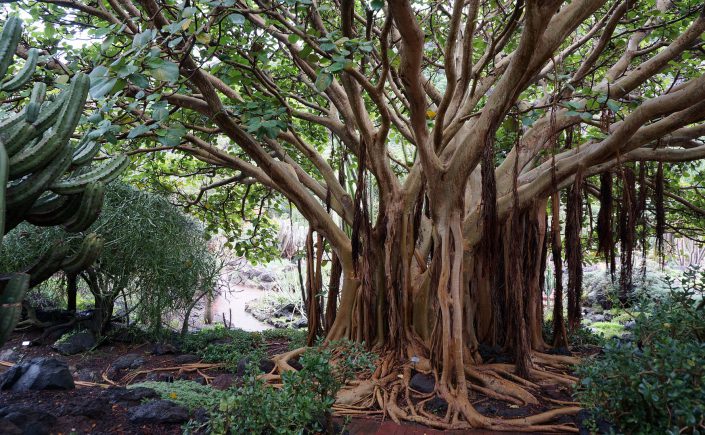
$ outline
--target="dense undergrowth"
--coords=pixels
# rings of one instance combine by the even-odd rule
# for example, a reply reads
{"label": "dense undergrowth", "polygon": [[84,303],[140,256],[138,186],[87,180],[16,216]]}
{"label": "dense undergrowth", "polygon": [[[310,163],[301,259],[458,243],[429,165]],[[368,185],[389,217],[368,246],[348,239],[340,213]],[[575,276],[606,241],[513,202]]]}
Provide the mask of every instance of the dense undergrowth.
{"label": "dense undergrowth", "polygon": [[221,326],[213,328],[202,330],[196,333],[188,334],[184,337],[181,346],[182,351],[198,355],[204,362],[215,363],[222,363],[232,370],[236,369],[239,363],[244,360],[255,362],[267,356],[267,344],[273,341],[286,342],[289,350],[304,346],[306,339],[306,330],[274,329],[257,332],[250,332],[239,329],[227,329]]}
{"label": "dense undergrowth", "polygon": [[283,373],[280,385],[273,386],[262,380],[257,362],[266,356],[266,346],[273,341],[288,342],[288,349],[302,347],[305,337],[300,330],[271,330],[260,332],[252,332],[215,328],[188,335],[182,344],[182,349],[197,354],[207,361],[226,364],[231,370],[241,361],[248,362],[244,375],[230,390],[222,391],[190,381],[165,382],[144,382],[131,386],[152,388],[163,398],[173,401],[192,410],[203,408],[208,415],[207,422],[191,421],[185,428],[185,433],[202,432],[217,434],[294,434],[332,432],[331,410],[337,391],[348,379],[369,376],[374,368],[375,355],[365,350],[362,345],[348,341],[338,341],[309,348],[299,359],[300,369]]}
{"label": "dense undergrowth", "polygon": [[668,434],[689,433],[700,434],[705,433],[705,309],[702,297],[705,280],[701,274],[690,273],[685,275],[679,286],[671,282],[671,293],[665,298],[640,301],[641,309],[635,320],[633,336],[628,339],[614,339],[605,341],[603,354],[589,360],[579,368],[577,372],[582,384],[576,394],[585,408],[592,410],[594,421],[602,419],[612,423],[618,432],[629,433]]}

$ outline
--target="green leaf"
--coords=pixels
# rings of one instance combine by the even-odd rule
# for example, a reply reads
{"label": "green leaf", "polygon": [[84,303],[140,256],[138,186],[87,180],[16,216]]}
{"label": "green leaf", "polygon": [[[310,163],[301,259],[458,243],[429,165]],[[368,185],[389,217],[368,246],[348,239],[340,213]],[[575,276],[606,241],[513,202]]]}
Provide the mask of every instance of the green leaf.
{"label": "green leaf", "polygon": [[620,106],[618,102],[614,100],[610,99],[606,103],[608,107],[613,113],[619,112],[620,108]]}
{"label": "green leaf", "polygon": [[373,0],[370,2],[370,6],[372,10],[376,11],[382,9],[384,6],[384,0]]}
{"label": "green leaf", "polygon": [[235,13],[229,15],[228,18],[231,23],[235,25],[242,25],[244,24],[246,20],[244,16],[241,14]]}
{"label": "green leaf", "polygon": [[151,75],[156,79],[161,81],[174,82],[178,80],[179,76],[179,68],[177,64],[173,62],[166,60],[160,59],[150,60],[149,65],[151,69]]}
{"label": "green leaf", "polygon": [[127,137],[129,140],[147,133],[151,130],[150,127],[142,124],[135,127],[128,133]]}
{"label": "green leaf", "polygon": [[321,71],[319,74],[315,82],[315,86],[317,90],[322,92],[328,88],[331,84],[333,80],[333,75],[328,72]]}

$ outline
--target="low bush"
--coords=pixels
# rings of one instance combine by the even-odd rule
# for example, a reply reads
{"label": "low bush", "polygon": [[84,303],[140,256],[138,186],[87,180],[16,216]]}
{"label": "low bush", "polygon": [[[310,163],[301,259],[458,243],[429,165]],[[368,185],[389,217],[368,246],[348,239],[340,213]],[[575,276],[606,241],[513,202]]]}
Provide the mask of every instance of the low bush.
{"label": "low bush", "polygon": [[668,297],[641,303],[641,311],[636,319],[632,341],[617,339],[607,342],[603,355],[587,362],[577,370],[583,384],[576,394],[586,408],[592,409],[595,416],[610,421],[625,433],[703,433],[705,417],[705,312],[700,298],[692,286],[686,285],[672,291]]}
{"label": "low bush", "polygon": [[230,370],[234,370],[242,359],[253,361],[258,361],[266,356],[266,343],[273,340],[287,340],[289,349],[294,349],[305,345],[306,331],[296,330],[267,330],[260,332],[251,332],[238,329],[227,329],[220,326],[185,335],[181,346],[183,351],[198,355],[205,362],[226,364]]}
{"label": "low bush", "polygon": [[703,343],[680,341],[667,337],[640,349],[637,343],[616,341],[605,346],[605,355],[580,368],[577,372],[582,379],[582,387],[577,393],[584,407],[594,410],[595,415],[613,422],[625,433],[670,433],[677,434],[685,431],[695,432],[698,427],[703,431],[702,424],[705,414],[705,347]]}
{"label": "low bush", "polygon": [[251,369],[243,381],[242,386],[230,391],[229,395],[221,400],[220,405],[210,422],[210,432],[216,434],[295,434],[325,432],[331,432],[331,409],[338,389],[351,377],[365,373],[370,374],[374,364],[374,356],[364,350],[361,346],[347,342],[337,342],[307,350],[300,358],[302,370],[283,373],[281,388],[275,388],[266,384]]}
{"label": "low bush", "polygon": [[[600,346],[604,340],[604,336],[593,331],[585,325],[581,325],[577,330],[570,331],[566,323],[566,327],[568,342],[571,347]],[[545,320],[543,324],[542,329],[544,340],[548,343],[552,343],[553,329],[553,322],[549,320]]]}

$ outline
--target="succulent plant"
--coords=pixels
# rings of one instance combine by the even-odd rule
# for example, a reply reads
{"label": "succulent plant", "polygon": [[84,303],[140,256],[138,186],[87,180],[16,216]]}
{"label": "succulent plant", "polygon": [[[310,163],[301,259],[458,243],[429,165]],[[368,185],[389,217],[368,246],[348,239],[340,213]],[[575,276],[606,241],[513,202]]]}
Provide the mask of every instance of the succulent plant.
{"label": "succulent plant", "polygon": [[[80,232],[88,229],[100,214],[106,184],[116,178],[128,165],[128,158],[123,155],[114,157],[97,166],[92,166],[93,159],[100,150],[100,144],[87,135],[75,142],[72,137],[81,117],[90,84],[88,76],[77,72],[65,90],[53,98],[48,96],[46,83],[34,82],[27,104],[19,111],[0,111],[0,239],[24,220],[39,227],[61,225],[69,232]],[[44,281],[61,269],[70,274],[75,274],[90,266],[100,254],[103,242],[97,235],[89,234],[74,253],[64,246],[56,246],[39,259],[34,265],[21,272],[0,276],[0,345],[4,342],[14,326],[20,313],[22,298],[27,289]],[[22,24],[19,18],[13,16],[7,19],[0,36],[0,92],[12,92],[22,89],[31,82],[39,57],[37,49],[30,49],[23,67],[10,77],[6,77],[20,39]]]}

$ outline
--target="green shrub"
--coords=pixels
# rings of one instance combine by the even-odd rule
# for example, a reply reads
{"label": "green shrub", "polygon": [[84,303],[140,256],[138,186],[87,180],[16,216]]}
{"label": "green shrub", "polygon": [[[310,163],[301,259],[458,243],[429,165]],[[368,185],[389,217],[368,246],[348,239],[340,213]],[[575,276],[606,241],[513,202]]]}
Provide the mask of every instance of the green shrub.
{"label": "green shrub", "polygon": [[615,342],[606,346],[605,355],[579,368],[578,373],[582,380],[582,387],[577,393],[584,407],[594,409],[596,414],[614,423],[623,431],[629,433],[678,433],[683,430],[694,430],[705,416],[705,347],[703,343],[678,341],[667,337],[641,349],[636,344]]}
{"label": "green shrub", "polygon": [[305,346],[306,331],[292,330],[267,330],[260,332],[250,332],[239,329],[226,329],[221,326],[216,326],[215,328],[205,329],[185,336],[182,342],[182,351],[196,354],[205,362],[226,364],[230,370],[234,370],[242,359],[247,359],[254,362],[266,357],[266,343],[271,340],[289,340],[288,348],[293,349]]}
{"label": "green shrub", "polygon": [[633,341],[613,340],[606,345],[603,356],[589,361],[578,369],[578,374],[582,379],[582,386],[576,394],[585,407],[593,409],[598,417],[613,422],[622,431],[628,433],[702,433],[702,422],[705,417],[705,344],[703,340],[705,329],[705,313],[694,292],[686,286],[664,298],[650,302],[643,300],[640,313],[636,318]]}
{"label": "green shrub", "polygon": [[[367,371],[371,372],[375,357],[358,345],[346,341],[332,343],[307,350],[299,359],[303,369],[282,374],[282,387],[277,389],[266,384],[255,375],[256,370],[251,370],[243,381],[243,385],[231,391],[229,395],[222,400],[210,423],[210,431],[215,434],[297,434],[329,431],[331,408],[335,400],[335,395],[342,384],[352,376]],[[330,363],[337,355],[337,364]]]}

